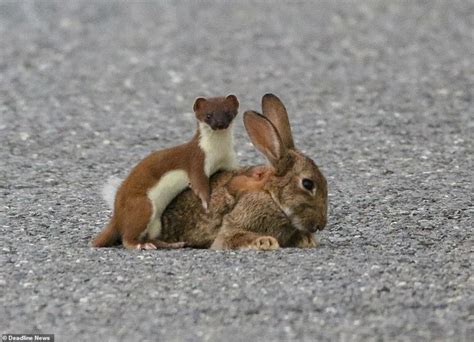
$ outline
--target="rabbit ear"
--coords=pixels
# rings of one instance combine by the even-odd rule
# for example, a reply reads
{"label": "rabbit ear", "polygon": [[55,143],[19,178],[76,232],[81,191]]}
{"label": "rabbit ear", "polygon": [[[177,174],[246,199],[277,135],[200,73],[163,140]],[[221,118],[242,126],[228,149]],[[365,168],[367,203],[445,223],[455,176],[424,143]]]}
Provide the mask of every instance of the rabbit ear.
{"label": "rabbit ear", "polygon": [[253,144],[259,151],[263,153],[273,166],[278,169],[281,163],[279,163],[287,154],[287,149],[283,144],[281,139],[274,125],[264,116],[254,111],[248,111],[244,113],[244,125]]}
{"label": "rabbit ear", "polygon": [[279,134],[284,145],[289,149],[294,149],[294,144],[290,125],[287,112],[285,107],[279,98],[273,94],[267,94],[262,97],[262,109],[263,113],[272,123],[276,128]]}

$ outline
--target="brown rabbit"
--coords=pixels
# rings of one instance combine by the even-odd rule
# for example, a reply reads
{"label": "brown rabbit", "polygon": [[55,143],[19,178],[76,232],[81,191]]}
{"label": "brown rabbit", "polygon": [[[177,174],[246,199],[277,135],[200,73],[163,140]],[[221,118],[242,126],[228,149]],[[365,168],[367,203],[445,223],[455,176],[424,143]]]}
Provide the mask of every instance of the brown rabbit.
{"label": "brown rabbit", "polygon": [[161,238],[168,242],[185,241],[188,246],[217,249],[236,249],[249,248],[265,250],[281,247],[312,247],[316,245],[313,234],[316,230],[325,228],[327,217],[327,182],[315,163],[295,148],[287,113],[283,104],[275,95],[267,94],[262,99],[262,108],[264,116],[252,111],[244,113],[244,123],[253,145],[266,156],[271,165],[253,167],[231,172],[221,172],[211,178],[212,195],[209,215],[204,215],[200,209],[200,202],[188,191],[180,194],[167,208],[162,217],[163,227]]}

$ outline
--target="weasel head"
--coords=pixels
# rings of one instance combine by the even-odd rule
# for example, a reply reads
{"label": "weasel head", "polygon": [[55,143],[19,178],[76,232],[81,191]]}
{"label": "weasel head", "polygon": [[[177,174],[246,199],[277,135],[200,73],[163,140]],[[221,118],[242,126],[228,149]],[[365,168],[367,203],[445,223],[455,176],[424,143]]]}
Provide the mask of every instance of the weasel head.
{"label": "weasel head", "polygon": [[228,128],[238,113],[239,103],[235,95],[229,95],[225,97],[218,97],[208,98],[200,97],[195,100],[193,109],[199,122],[205,123],[213,130],[222,130]]}

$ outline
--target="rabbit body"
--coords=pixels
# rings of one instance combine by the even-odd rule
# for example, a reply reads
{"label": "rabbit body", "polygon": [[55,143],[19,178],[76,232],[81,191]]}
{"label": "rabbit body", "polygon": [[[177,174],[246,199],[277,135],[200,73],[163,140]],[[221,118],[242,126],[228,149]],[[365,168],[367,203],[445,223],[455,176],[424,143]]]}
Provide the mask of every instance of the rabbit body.
{"label": "rabbit body", "polygon": [[308,248],[317,246],[313,233],[296,229],[288,217],[273,200],[271,194],[263,190],[246,191],[239,195],[233,194],[229,189],[232,179],[241,174],[245,173],[248,169],[243,169],[236,171],[227,171],[219,172],[210,178],[212,191],[210,206],[210,211],[207,215],[200,210],[200,201],[187,189],[173,200],[162,215],[162,227],[161,240],[171,243],[184,241],[187,246],[197,248],[230,249],[274,249],[279,247],[293,247]]}

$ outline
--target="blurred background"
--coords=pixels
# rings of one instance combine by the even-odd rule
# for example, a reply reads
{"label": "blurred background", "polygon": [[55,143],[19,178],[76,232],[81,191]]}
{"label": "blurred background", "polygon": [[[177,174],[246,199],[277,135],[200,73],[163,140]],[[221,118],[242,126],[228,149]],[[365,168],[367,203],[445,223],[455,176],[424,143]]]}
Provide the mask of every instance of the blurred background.
{"label": "blurred background", "polygon": [[[473,63],[474,5],[472,1],[179,1],[79,1],[0,1],[0,183],[7,222],[1,226],[2,246],[1,305],[0,320],[11,333],[18,330],[53,332],[61,336],[142,339],[239,339],[362,340],[375,336],[387,339],[436,340],[467,340],[472,309],[467,299],[473,285],[468,271],[472,228],[473,111],[474,67]],[[103,227],[110,212],[99,196],[101,186],[110,175],[124,177],[131,167],[151,151],[187,141],[194,133],[195,125],[192,107],[195,97],[236,94],[242,106],[236,129],[236,148],[243,165],[264,162],[249,142],[240,121],[243,110],[260,110],[260,98],[270,91],[281,97],[288,110],[297,146],[315,160],[329,181],[330,205],[329,227],[320,234],[321,247],[312,251],[280,251],[273,254],[218,254],[205,251],[160,252],[159,257],[146,255],[144,260],[122,250],[95,251],[87,247],[91,236]]]}

